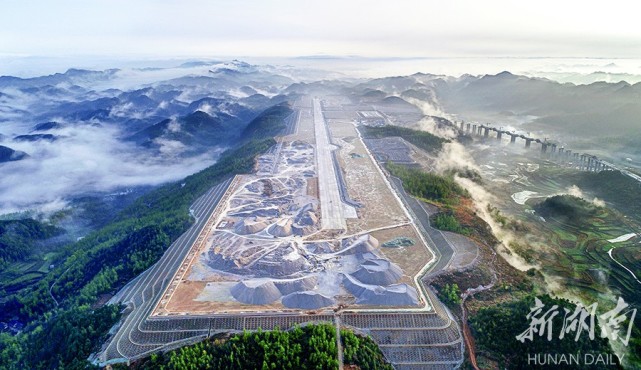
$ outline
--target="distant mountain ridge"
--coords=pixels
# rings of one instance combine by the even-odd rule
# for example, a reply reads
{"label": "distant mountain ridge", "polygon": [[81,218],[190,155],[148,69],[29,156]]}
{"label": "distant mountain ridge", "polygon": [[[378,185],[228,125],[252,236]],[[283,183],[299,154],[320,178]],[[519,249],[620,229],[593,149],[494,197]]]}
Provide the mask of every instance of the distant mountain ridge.
{"label": "distant mountain ridge", "polygon": [[24,78],[9,76],[0,76],[0,88],[15,87],[21,88],[28,87],[36,87],[48,85],[56,85],[60,83],[75,83],[99,80],[107,80],[113,77],[120,69],[111,69],[100,71],[96,71],[72,68],[63,73],[56,73],[51,75],[38,77]]}
{"label": "distant mountain ridge", "polygon": [[[577,85],[569,83],[561,83],[547,79],[521,76],[505,71],[494,75],[452,77],[426,74],[417,74],[409,76],[374,79],[361,84],[356,88],[383,91],[387,94],[395,94],[402,97],[418,99],[439,107],[446,112],[457,115],[460,119],[481,121],[493,118],[521,116],[528,117],[533,121],[526,126],[531,130],[542,129],[552,129],[578,135],[587,134],[594,135],[619,133],[623,135],[641,135],[641,83],[631,84],[624,82],[611,83],[597,82],[585,85]],[[500,125],[504,122],[498,121],[494,123]]]}
{"label": "distant mountain ridge", "polygon": [[26,153],[21,151],[17,151],[8,147],[0,145],[0,163],[21,160],[28,157]]}

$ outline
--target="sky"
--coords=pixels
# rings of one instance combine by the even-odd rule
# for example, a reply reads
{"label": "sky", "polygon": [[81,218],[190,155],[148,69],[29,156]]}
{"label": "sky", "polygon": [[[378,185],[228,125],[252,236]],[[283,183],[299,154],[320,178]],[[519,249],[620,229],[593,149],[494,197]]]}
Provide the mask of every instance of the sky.
{"label": "sky", "polygon": [[3,0],[0,15],[0,56],[19,57],[41,56],[48,57],[178,58],[191,57],[242,56],[281,57],[316,55],[356,55],[370,57],[558,57],[641,58],[641,29],[638,25],[637,13],[629,1],[570,1],[430,0],[402,1],[327,0],[319,1],[281,0],[58,0]]}

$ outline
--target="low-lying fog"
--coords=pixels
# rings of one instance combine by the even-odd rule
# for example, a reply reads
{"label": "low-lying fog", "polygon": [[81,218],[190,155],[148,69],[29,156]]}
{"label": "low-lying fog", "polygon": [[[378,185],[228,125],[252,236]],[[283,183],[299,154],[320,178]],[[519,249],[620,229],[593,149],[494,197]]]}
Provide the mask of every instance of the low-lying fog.
{"label": "low-lying fog", "polygon": [[119,140],[120,130],[104,126],[75,126],[47,132],[61,137],[52,143],[46,140],[0,143],[30,154],[28,159],[0,164],[0,214],[16,212],[32,208],[46,213],[64,208],[70,198],[84,193],[105,192],[132,187],[147,185],[156,185],[181,179],[210,165],[215,162],[214,153],[207,153],[194,157],[180,157],[181,146],[179,142],[167,142],[162,148],[160,156],[141,150],[130,143]]}

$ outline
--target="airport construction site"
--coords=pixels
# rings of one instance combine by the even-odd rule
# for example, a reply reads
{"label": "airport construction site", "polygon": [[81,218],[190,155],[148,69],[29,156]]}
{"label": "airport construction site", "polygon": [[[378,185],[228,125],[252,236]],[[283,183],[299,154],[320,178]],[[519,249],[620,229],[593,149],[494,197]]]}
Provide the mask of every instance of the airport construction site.
{"label": "airport construction site", "polygon": [[426,210],[388,175],[377,160],[391,160],[410,164],[413,148],[400,139],[365,143],[356,127],[358,112],[373,109],[351,105],[344,97],[305,98],[298,101],[286,132],[269,152],[258,157],[254,174],[237,176],[213,188],[191,207],[196,224],[169,248],[161,260],[122,289],[110,302],[127,305],[123,321],[111,331],[112,336],[99,355],[97,363],[105,364],[130,361],[160,350],[175,348],[221,332],[280,328],[285,330],[297,325],[314,322],[330,322],[372,337],[396,369],[446,369],[459,367],[463,362],[464,346],[460,327],[447,309],[421,281],[424,277],[457,264],[469,263],[472,257],[440,231],[431,228]]}

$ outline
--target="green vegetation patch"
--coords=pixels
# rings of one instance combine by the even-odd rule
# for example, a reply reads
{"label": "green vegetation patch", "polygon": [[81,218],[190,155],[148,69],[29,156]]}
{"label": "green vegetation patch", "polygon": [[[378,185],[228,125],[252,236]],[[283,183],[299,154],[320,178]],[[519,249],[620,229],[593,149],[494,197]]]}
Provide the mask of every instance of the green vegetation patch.
{"label": "green vegetation patch", "polygon": [[449,142],[449,140],[441,138],[427,132],[397,126],[388,125],[380,127],[361,126],[360,131],[365,138],[369,138],[400,137],[420,148],[428,152],[435,153],[439,151],[444,143]]}
{"label": "green vegetation patch", "polygon": [[243,132],[241,137],[247,137],[257,139],[272,137],[279,134],[282,130],[286,128],[285,119],[288,116],[293,113],[293,112],[288,103],[284,103],[268,108],[250,122]]}
{"label": "green vegetation patch", "polygon": [[[13,360],[1,364],[10,364],[17,369],[84,368],[89,365],[86,360],[88,353],[83,350],[89,348],[95,349],[93,345],[115,322],[110,319],[90,327],[91,331],[79,330],[87,316],[89,321],[97,321],[88,306],[95,303],[101,294],[116,292],[126,281],[155,263],[172,241],[186,231],[192,222],[188,209],[191,204],[211,187],[235,174],[252,172],[255,164],[255,157],[275,144],[273,138],[249,142],[242,146],[225,152],[216,164],[179,182],[165,185],[141,197],[121,213],[114,222],[62,250],[64,262],[60,264],[33,287],[2,298],[0,312],[6,317],[17,317],[24,322],[28,322],[26,333],[15,339],[5,336],[0,337],[0,353],[16,354],[21,353],[30,355],[15,356]],[[54,341],[58,338],[76,338],[69,346],[78,345],[79,350],[74,352],[72,347],[52,346],[46,358],[33,357],[29,351],[42,347],[39,330],[53,327],[68,314],[69,321],[47,339]],[[35,361],[43,361],[41,366]],[[116,317],[120,311],[116,309]]]}
{"label": "green vegetation patch", "polygon": [[[165,353],[157,353],[134,363],[129,367],[125,365],[115,365],[113,369],[125,369],[129,368],[139,370],[156,369],[162,370],[185,369],[260,369],[290,369],[294,370],[317,369],[338,369],[338,353],[335,327],[328,323],[295,327],[288,331],[275,330],[271,331],[244,332],[236,335],[211,338],[204,341]],[[346,329],[341,329],[340,333],[345,365],[354,365],[363,370],[392,370],[393,368],[385,359],[381,351],[371,338],[359,336]]]}
{"label": "green vegetation patch", "polygon": [[530,322],[526,317],[535,303],[535,297],[530,295],[518,300],[499,304],[494,306],[481,308],[477,313],[469,318],[478,349],[482,349],[490,352],[499,362],[500,368],[519,369],[529,368],[528,363],[528,354],[570,354],[582,356],[586,353],[603,354],[611,354],[613,358],[617,358],[609,347],[607,340],[600,337],[601,332],[596,321],[595,324],[595,338],[590,340],[587,332],[583,332],[575,342],[576,331],[569,332],[563,339],[558,339],[563,326],[565,309],[573,313],[576,306],[569,301],[562,299],[557,299],[546,295],[539,298],[544,305],[541,314],[536,317],[541,317],[556,304],[559,312],[552,320],[552,337],[549,341],[546,333],[542,338],[538,333],[534,333],[534,339],[521,342],[516,338],[528,329]]}
{"label": "green vegetation patch", "polygon": [[112,305],[108,305],[95,310],[91,309],[87,306],[80,306],[57,314],[54,318],[36,326],[30,332],[24,332],[14,336],[4,333],[0,333],[0,369],[82,369],[93,368],[86,360],[90,354],[98,350],[100,345],[105,340],[105,333],[119,320],[121,307]]}
{"label": "green vegetation patch", "polygon": [[639,182],[625,175],[618,171],[603,171],[596,173],[583,171],[569,174],[563,174],[559,177],[568,181],[568,183],[575,184],[585,191],[589,191],[594,195],[607,202],[614,204],[616,209],[641,223],[641,187]]}
{"label": "green vegetation patch", "polygon": [[23,259],[30,255],[33,252],[34,244],[38,241],[44,240],[62,234],[64,230],[48,224],[31,219],[21,219],[17,220],[0,220],[0,269],[12,262]]}
{"label": "green vegetation patch", "polygon": [[344,358],[344,363],[347,365],[353,365],[357,366],[362,370],[392,370],[393,368],[386,360],[379,348],[371,338],[367,337],[359,336],[350,331],[345,329],[341,329],[340,332]]}
{"label": "green vegetation patch", "polygon": [[436,228],[440,230],[450,231],[453,232],[468,236],[471,234],[471,231],[461,225],[454,215],[445,213],[437,213],[431,220],[432,225]]}
{"label": "green vegetation patch", "polygon": [[[232,336],[228,339],[218,339],[208,340],[165,353],[156,354],[133,365],[132,369],[152,369],[156,370],[173,369],[227,369],[231,370],[242,369],[301,369],[338,369],[338,356],[335,326],[328,324],[319,324],[295,328],[289,331],[280,330],[249,332]],[[128,367],[122,365],[113,367],[123,369]]]}
{"label": "green vegetation patch", "polygon": [[439,292],[439,297],[442,301],[450,306],[455,305],[459,305],[461,302],[461,291],[457,283],[450,284],[445,284]]}
{"label": "green vegetation patch", "polygon": [[385,165],[392,175],[401,179],[404,189],[413,196],[436,202],[447,204],[458,204],[458,197],[468,197],[467,191],[460,186],[452,177],[437,175],[438,174],[424,172],[419,169],[411,168],[389,162]]}
{"label": "green vegetation patch", "polygon": [[404,247],[411,246],[415,244],[414,240],[408,237],[397,237],[382,244],[383,247],[388,247],[392,248],[399,247]]}
{"label": "green vegetation patch", "polygon": [[591,218],[596,216],[605,211],[604,208],[597,206],[590,202],[584,200],[575,196],[564,194],[566,195],[558,195],[546,198],[544,201],[534,206],[535,210],[542,216],[546,218],[551,217],[564,220],[569,223],[579,226],[583,225]]}

